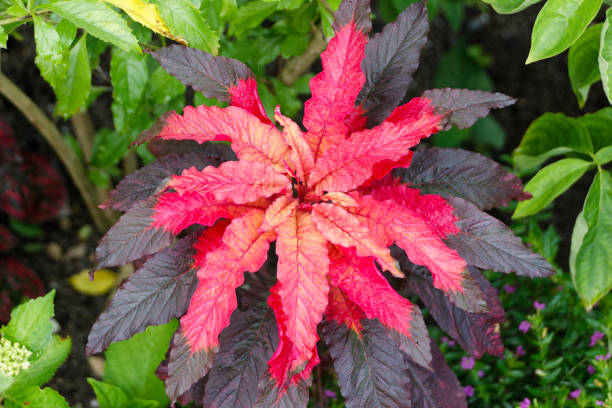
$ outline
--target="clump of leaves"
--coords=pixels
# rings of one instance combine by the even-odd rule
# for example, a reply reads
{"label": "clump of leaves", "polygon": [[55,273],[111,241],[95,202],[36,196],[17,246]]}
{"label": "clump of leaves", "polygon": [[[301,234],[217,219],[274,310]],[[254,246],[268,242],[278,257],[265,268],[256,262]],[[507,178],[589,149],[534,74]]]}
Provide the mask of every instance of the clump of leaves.
{"label": "clump of leaves", "polygon": [[417,65],[428,29],[425,2],[414,4],[369,42],[370,12],[368,1],[352,0],[343,2],[335,16],[335,35],[322,55],[323,71],[311,80],[312,97],[304,106],[305,132],[277,108],[274,117],[284,130],[277,129],[264,113],[251,72],[238,61],[175,45],[152,53],[165,69],[185,84],[231,105],[226,108],[202,106],[184,109],[183,115],[168,113],[138,139],[170,152],[176,146],[183,152],[169,154],[121,181],[105,207],[128,211],[102,240],[96,252],[98,267],[119,265],[153,254],[117,293],[108,310],[101,315],[89,335],[88,352],[93,353],[155,325],[180,317],[181,325],[172,342],[164,378],[169,399],[200,402],[207,406],[306,406],[313,367],[319,363],[317,344],[320,334],[327,345],[348,407],[403,406],[410,402],[427,406],[466,406],[463,391],[436,345],[430,339],[419,307],[402,295],[418,295],[438,324],[473,355],[504,353],[497,326],[505,318],[497,296],[478,268],[541,277],[554,272],[543,258],[527,249],[507,227],[482,211],[525,197],[520,180],[489,159],[463,150],[437,149],[413,153],[410,148],[440,129],[468,127],[491,110],[514,102],[507,96],[480,91],[436,89],[400,105]]}

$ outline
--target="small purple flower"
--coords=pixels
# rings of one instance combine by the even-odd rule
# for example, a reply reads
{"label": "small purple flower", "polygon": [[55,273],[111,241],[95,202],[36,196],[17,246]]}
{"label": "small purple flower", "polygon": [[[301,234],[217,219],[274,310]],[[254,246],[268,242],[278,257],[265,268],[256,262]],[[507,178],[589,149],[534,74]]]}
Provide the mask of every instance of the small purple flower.
{"label": "small purple flower", "polygon": [[577,389],[569,393],[569,396],[571,399],[575,399],[579,397],[581,393],[581,389]]}
{"label": "small purple flower", "polygon": [[587,367],[587,372],[590,374],[588,375],[593,375],[596,371],[595,367],[589,364]]}
{"label": "small purple flower", "polygon": [[598,355],[595,357],[597,361],[605,361],[609,359],[610,357],[610,352],[609,352],[605,355]]}
{"label": "small purple flower", "polygon": [[603,406],[604,404],[604,402],[599,400],[597,400],[596,403],[597,406]]}
{"label": "small purple flower", "polygon": [[483,370],[478,370],[477,375],[480,378],[484,377],[484,373]]}
{"label": "small purple flower", "polygon": [[503,286],[503,290],[507,293],[514,293],[517,287],[507,284]]}
{"label": "small purple flower", "polygon": [[604,333],[599,331],[595,331],[591,337],[590,340],[589,347],[591,347],[595,346],[597,342],[605,337],[605,335]]}
{"label": "small purple flower", "polygon": [[562,292],[564,289],[563,285],[559,284],[557,287],[557,290],[560,292]]}
{"label": "small purple flower", "polygon": [[533,305],[536,310],[541,310],[545,309],[546,305],[545,303],[541,303],[536,300],[537,301],[534,301]]}
{"label": "small purple flower", "polygon": [[525,355],[526,353],[523,346],[521,345],[519,345],[516,350],[515,352],[515,356],[518,358],[519,358]]}
{"label": "small purple flower", "polygon": [[468,385],[463,388],[464,392],[464,394],[468,397],[472,397],[474,394],[474,389],[473,387]]}
{"label": "small purple flower", "polygon": [[473,357],[467,357],[463,356],[460,364],[463,369],[465,370],[469,370],[473,368],[474,368],[475,362]]}
{"label": "small purple flower", "polygon": [[531,324],[527,321],[522,321],[519,325],[518,330],[524,333],[525,333],[531,328]]}
{"label": "small purple flower", "polygon": [[519,404],[519,408],[529,408],[531,405],[531,401],[527,398],[526,398]]}
{"label": "small purple flower", "polygon": [[337,396],[337,394],[331,390],[325,389],[324,391],[324,395],[328,398],[336,398]]}
{"label": "small purple flower", "polygon": [[450,339],[446,336],[441,338],[442,343],[444,343],[448,345],[450,347],[454,346],[456,344],[454,340]]}

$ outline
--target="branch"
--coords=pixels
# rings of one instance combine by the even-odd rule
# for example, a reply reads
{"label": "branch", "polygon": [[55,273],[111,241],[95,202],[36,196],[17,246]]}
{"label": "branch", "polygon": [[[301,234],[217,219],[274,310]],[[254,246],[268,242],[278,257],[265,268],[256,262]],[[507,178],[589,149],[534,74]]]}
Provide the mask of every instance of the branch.
{"label": "branch", "polygon": [[304,74],[325,49],[327,45],[327,42],[324,37],[321,29],[318,27],[313,30],[312,36],[306,51],[302,54],[288,60],[281,72],[279,76],[282,82],[286,85],[290,86],[294,84],[298,78]]}
{"label": "branch", "polygon": [[105,231],[109,228],[111,224],[104,213],[97,207],[97,203],[95,202],[96,192],[93,186],[89,181],[85,170],[79,159],[65,140],[56,126],[36,104],[7,77],[0,71],[0,94],[7,98],[14,105],[15,105],[51,146],[62,161],[81,196],[97,228],[101,231]]}

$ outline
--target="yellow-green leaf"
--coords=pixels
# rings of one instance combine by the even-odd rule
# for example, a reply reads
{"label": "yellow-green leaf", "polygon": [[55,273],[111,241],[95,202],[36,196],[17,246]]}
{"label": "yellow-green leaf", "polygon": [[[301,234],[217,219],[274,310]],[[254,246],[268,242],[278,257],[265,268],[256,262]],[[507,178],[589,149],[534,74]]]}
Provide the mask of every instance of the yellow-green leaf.
{"label": "yellow-green leaf", "polygon": [[95,271],[94,280],[90,280],[89,275],[89,270],[85,269],[79,273],[71,276],[69,280],[70,285],[77,291],[84,294],[94,296],[103,295],[110,291],[115,286],[117,279],[117,275],[115,272],[105,269]]}

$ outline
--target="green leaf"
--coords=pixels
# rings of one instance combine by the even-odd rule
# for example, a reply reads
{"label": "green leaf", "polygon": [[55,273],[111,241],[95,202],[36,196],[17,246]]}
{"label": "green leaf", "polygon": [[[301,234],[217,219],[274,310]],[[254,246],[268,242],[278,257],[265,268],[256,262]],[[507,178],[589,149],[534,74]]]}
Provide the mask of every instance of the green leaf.
{"label": "green leaf", "polygon": [[471,128],[471,131],[473,142],[489,146],[497,150],[501,150],[504,146],[506,141],[506,134],[502,126],[492,116],[488,116],[478,120]]}
{"label": "green leaf", "polygon": [[69,337],[63,339],[57,335],[52,337],[51,342],[43,349],[42,353],[38,359],[31,362],[30,368],[21,372],[15,379],[15,386],[41,386],[48,382],[53,376],[56,371],[66,359],[70,353],[71,347],[71,340]]}
{"label": "green leaf", "polygon": [[130,398],[139,398],[158,401],[164,407],[169,404],[162,381],[156,377],[155,372],[160,362],[164,359],[172,336],[176,330],[178,324],[176,320],[164,325],[148,327],[145,332],[134,335],[131,339],[111,344],[105,353],[106,361],[104,381],[119,386]]}
{"label": "green leaf", "polygon": [[591,114],[587,114],[576,119],[587,129],[593,148],[593,152],[596,152],[604,148],[612,145],[612,132],[609,130],[612,129],[612,107],[608,107]]}
{"label": "green leaf", "polygon": [[594,160],[599,166],[606,164],[611,161],[612,161],[612,146],[608,146],[600,150],[595,154]]}
{"label": "green leaf", "polygon": [[580,37],[599,10],[602,4],[602,0],[548,0],[537,16],[532,33],[531,49],[526,64],[557,55],[567,49]]}
{"label": "green leaf", "polygon": [[287,59],[293,56],[301,55],[305,51],[308,46],[310,38],[310,34],[289,34],[281,43],[280,51],[283,58]]}
{"label": "green leaf", "polygon": [[530,200],[520,202],[517,206],[512,218],[518,218],[523,217],[537,213],[561,194],[565,191],[585,173],[589,168],[593,166],[593,162],[572,158],[568,158],[560,160],[541,169],[529,182],[525,187],[526,191],[530,192],[533,196]]}
{"label": "green leaf", "polygon": [[14,5],[12,6],[11,6],[6,9],[6,13],[10,15],[10,16],[19,17],[23,17],[29,14],[28,10],[21,5]]}
{"label": "green leaf", "polygon": [[465,5],[461,2],[445,2],[442,4],[444,13],[450,25],[455,32],[457,32],[461,29],[461,25],[463,21],[464,13],[464,7]]}
{"label": "green leaf", "polygon": [[598,59],[599,65],[599,69],[604,90],[609,102],[612,104],[612,29],[611,25],[612,15],[612,8],[609,8],[606,13],[606,19],[602,27]]}
{"label": "green leaf", "polygon": [[277,3],[273,2],[259,1],[252,1],[239,8],[235,19],[231,22],[229,30],[229,35],[237,35],[247,30],[258,26],[269,16],[277,10]]}
{"label": "green leaf", "polygon": [[[128,116],[132,116],[139,107],[149,78],[149,73],[146,61],[145,56],[127,52],[118,48],[114,48],[112,53],[110,71],[111,81],[113,88],[113,98],[114,102],[122,107]],[[115,124],[117,129],[121,128]]]}
{"label": "green leaf", "polygon": [[56,113],[66,118],[78,112],[85,104],[91,88],[91,70],[89,64],[89,59],[86,46],[86,34],[79,39],[70,52],[68,60],[68,68],[66,76],[62,81],[58,81],[55,88],[57,99]]}
{"label": "green leaf", "polygon": [[35,386],[29,386],[27,387],[12,387],[4,396],[4,408],[69,408],[68,404],[62,396],[54,390],[50,388],[41,389]]}
{"label": "green leaf", "polygon": [[125,133],[118,133],[107,128],[103,128],[95,135],[90,165],[97,167],[104,168],[116,164],[125,154],[131,141],[130,140]]}
{"label": "green leaf", "polygon": [[579,108],[583,107],[588,96],[591,85],[600,79],[599,68],[597,62],[601,34],[602,24],[597,24],[588,28],[570,48],[568,59],[568,72],[572,88],[578,100]]}
{"label": "green leaf", "polygon": [[187,0],[157,0],[159,12],[162,18],[170,29],[172,33],[186,40],[190,47],[201,49],[216,55],[219,47],[219,36],[206,22],[199,11]]}
{"label": "green leaf", "polygon": [[78,27],[85,29],[92,35],[104,41],[109,42],[127,51],[135,51],[140,52],[138,41],[132,33],[120,14],[113,10],[105,3],[94,0],[64,0],[44,4],[37,7],[38,10],[45,9],[53,12],[70,21]]}
{"label": "green leaf", "polygon": [[55,294],[55,290],[51,290],[46,296],[30,300],[14,309],[11,313],[11,318],[8,324],[1,329],[1,333],[10,340],[15,341],[24,345],[33,352],[37,352],[41,350],[50,342],[53,326],[50,320],[54,315],[54,310],[53,301]]}
{"label": "green leaf", "polygon": [[100,408],[130,408],[129,405],[130,399],[124,391],[117,386],[96,380],[92,378],[87,378],[87,381],[91,386],[96,396]]}
{"label": "green leaf", "polygon": [[0,48],[7,48],[8,35],[9,34],[5,32],[2,26],[0,26]]}
{"label": "green leaf", "polygon": [[60,39],[61,44],[66,48],[70,48],[76,36],[77,32],[77,27],[68,20],[67,19],[63,19],[57,24],[56,29]]}
{"label": "green leaf", "polygon": [[[590,188],[584,205],[583,214],[584,223],[579,226],[577,221],[572,239],[572,254],[575,254],[575,260],[572,276],[575,286],[585,306],[588,310],[600,299],[612,289],[612,177],[609,171],[600,171],[595,177],[594,181]],[[574,237],[578,242],[586,226],[588,230],[581,241],[575,244],[580,248],[576,251],[574,247]],[[574,260],[570,258],[570,269]],[[577,233],[576,228],[580,228]]]}
{"label": "green leaf", "polygon": [[35,62],[41,73],[41,76],[55,89],[57,84],[64,80],[67,74],[68,68],[68,58],[69,52],[67,48],[63,46],[59,35],[55,26],[47,22],[34,14],[32,18],[34,25],[34,32],[36,44],[36,55]]}
{"label": "green leaf", "polygon": [[531,123],[524,136],[519,146],[513,153],[513,161],[514,167],[518,170],[523,170],[534,167],[539,165],[551,157],[562,154],[574,151],[583,153],[589,155],[593,153],[593,146],[587,129],[579,120],[568,117],[562,114],[546,113]]}
{"label": "green leaf", "polygon": [[511,14],[519,12],[534,4],[536,4],[542,0],[481,0],[484,2],[491,5],[496,12],[502,14]]}
{"label": "green leaf", "polygon": [[149,84],[147,88],[147,96],[152,105],[166,105],[174,98],[184,95],[185,91],[185,86],[178,80],[167,73],[163,67],[159,66],[152,73]]}
{"label": "green leaf", "polygon": [[493,84],[487,72],[472,58],[468,54],[464,41],[459,41],[441,57],[436,68],[434,78],[434,88],[465,88],[474,90],[479,89],[489,91],[493,91]]}

